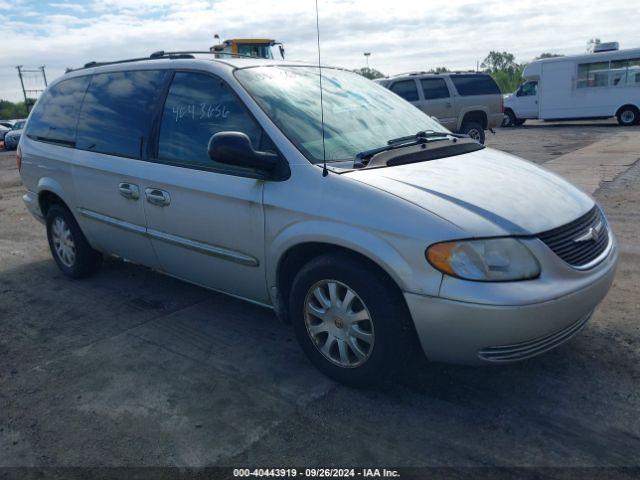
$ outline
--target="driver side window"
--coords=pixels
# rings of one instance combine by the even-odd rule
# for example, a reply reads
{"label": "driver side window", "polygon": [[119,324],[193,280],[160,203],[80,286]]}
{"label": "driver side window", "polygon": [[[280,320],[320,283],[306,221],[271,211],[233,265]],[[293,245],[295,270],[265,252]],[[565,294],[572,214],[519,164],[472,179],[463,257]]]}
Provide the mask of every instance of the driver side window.
{"label": "driver side window", "polygon": [[519,90],[517,96],[535,96],[537,92],[537,82],[527,82],[522,85]]}
{"label": "driver side window", "polygon": [[228,85],[218,78],[203,73],[185,72],[176,72],[164,105],[158,143],[158,160],[179,165],[210,168],[230,173],[248,174],[250,169],[213,162],[208,155],[208,143],[212,135],[224,131],[233,131],[245,133],[250,139],[254,149],[272,150],[262,129]]}

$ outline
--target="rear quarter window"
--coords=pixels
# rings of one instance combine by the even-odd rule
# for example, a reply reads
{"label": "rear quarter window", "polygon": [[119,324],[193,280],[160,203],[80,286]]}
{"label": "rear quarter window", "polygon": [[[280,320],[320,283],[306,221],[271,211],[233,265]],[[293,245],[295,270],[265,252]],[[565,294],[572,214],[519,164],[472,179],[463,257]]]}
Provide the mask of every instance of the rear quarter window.
{"label": "rear quarter window", "polygon": [[457,91],[460,96],[484,95],[501,94],[500,90],[495,81],[488,75],[482,75],[472,74],[466,75],[451,75],[450,77]]}
{"label": "rear quarter window", "polygon": [[421,80],[421,84],[423,91],[424,98],[427,100],[431,100],[450,97],[449,90],[444,79],[440,78],[429,78]]}
{"label": "rear quarter window", "polygon": [[139,70],[94,74],[84,99],[79,119],[76,145],[78,149],[138,159],[142,157],[142,153],[145,148],[154,114],[159,107],[167,72],[160,70]]}
{"label": "rear quarter window", "polygon": [[90,80],[90,76],[84,76],[61,81],[47,89],[37,103],[29,119],[26,135],[31,139],[50,142],[68,146],[75,146],[76,128],[80,106]]}

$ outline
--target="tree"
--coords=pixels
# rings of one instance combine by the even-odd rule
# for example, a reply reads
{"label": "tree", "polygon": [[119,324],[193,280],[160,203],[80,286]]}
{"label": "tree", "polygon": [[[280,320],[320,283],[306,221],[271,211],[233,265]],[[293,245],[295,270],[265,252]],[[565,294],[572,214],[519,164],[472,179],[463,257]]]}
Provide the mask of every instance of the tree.
{"label": "tree", "polygon": [[513,92],[523,81],[522,73],[525,65],[516,63],[514,54],[505,51],[501,52],[495,51],[491,51],[483,61],[481,65],[485,72],[491,75],[494,79],[502,92]]}
{"label": "tree", "polygon": [[447,73],[451,71],[446,67],[436,67],[436,68],[429,69],[427,73],[435,73],[433,74]]}
{"label": "tree", "polygon": [[504,71],[514,73],[520,66],[515,61],[515,55],[505,51],[501,52],[495,51],[491,51],[483,61],[481,65],[482,68],[489,73],[500,71]]}
{"label": "tree", "polygon": [[565,56],[561,54],[557,54],[546,52],[543,53],[538,56],[534,58],[536,60],[548,58],[553,58]]}
{"label": "tree", "polygon": [[13,103],[13,102],[6,100],[0,100],[0,119],[7,119],[26,118],[28,115],[28,109],[24,102]]}
{"label": "tree", "polygon": [[383,73],[375,69],[365,67],[363,68],[353,70],[354,72],[359,74],[369,79],[374,80],[372,79],[384,78],[385,76]]}

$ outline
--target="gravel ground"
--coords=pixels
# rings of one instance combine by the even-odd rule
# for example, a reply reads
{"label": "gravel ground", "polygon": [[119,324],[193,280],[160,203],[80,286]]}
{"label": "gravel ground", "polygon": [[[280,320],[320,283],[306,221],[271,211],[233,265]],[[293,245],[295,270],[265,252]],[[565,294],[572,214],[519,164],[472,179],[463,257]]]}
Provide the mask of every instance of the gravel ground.
{"label": "gravel ground", "polygon": [[548,122],[533,120],[528,120],[523,126],[511,128],[497,129],[495,136],[488,132],[486,142],[488,146],[514,154],[537,163],[543,163],[553,158],[582,148],[592,143],[599,141],[619,132],[620,128],[615,120],[596,121]]}
{"label": "gravel ground", "polygon": [[[22,190],[12,155],[0,154],[0,466],[220,465],[237,466],[317,465],[458,466],[639,467],[640,463],[640,331],[638,324],[640,271],[640,162],[596,192],[620,240],[621,260],[614,286],[583,333],[561,348],[523,363],[493,368],[474,368],[433,364],[418,358],[392,389],[382,391],[353,390],[328,381],[314,370],[295,345],[289,328],[277,322],[271,312],[178,281],[125,262],[110,259],[96,277],[78,282],[63,278],[48,254],[43,227],[30,217],[21,203]],[[488,144],[542,162],[584,146],[618,130],[610,126],[554,126],[537,123],[520,128],[499,130]]]}

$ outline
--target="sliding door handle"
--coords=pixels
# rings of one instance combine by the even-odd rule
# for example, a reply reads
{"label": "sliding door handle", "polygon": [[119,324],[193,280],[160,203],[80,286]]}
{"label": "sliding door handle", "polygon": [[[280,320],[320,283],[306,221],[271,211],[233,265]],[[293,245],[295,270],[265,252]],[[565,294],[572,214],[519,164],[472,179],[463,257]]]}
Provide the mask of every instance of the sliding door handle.
{"label": "sliding door handle", "polygon": [[154,188],[147,188],[145,191],[146,201],[154,205],[163,207],[170,204],[170,197],[169,193],[163,190],[158,189]]}
{"label": "sliding door handle", "polygon": [[139,199],[139,188],[137,185],[124,182],[119,183],[118,189],[120,194],[125,198],[135,200]]}

